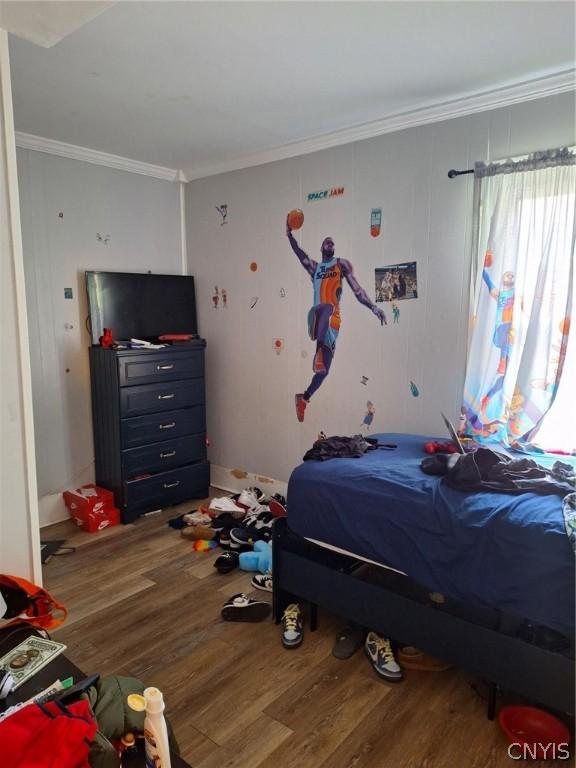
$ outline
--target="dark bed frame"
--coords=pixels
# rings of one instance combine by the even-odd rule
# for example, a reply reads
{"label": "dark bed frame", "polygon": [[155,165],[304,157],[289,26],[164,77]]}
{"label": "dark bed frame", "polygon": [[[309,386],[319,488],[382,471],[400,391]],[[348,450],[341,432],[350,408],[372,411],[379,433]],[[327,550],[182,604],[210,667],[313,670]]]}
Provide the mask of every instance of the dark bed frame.
{"label": "dark bed frame", "polygon": [[286,519],[278,519],[273,527],[273,596],[275,621],[280,622],[284,608],[292,601],[307,601],[310,605],[310,629],[316,630],[318,606],[348,620],[435,656],[478,675],[489,683],[488,718],[494,719],[497,688],[514,692],[561,713],[574,714],[574,689],[575,669],[573,647],[559,651],[550,650],[517,637],[518,620],[512,621],[499,611],[479,609],[450,600],[428,590],[405,576],[385,568],[367,567],[364,561],[339,554],[310,542],[291,531]]}

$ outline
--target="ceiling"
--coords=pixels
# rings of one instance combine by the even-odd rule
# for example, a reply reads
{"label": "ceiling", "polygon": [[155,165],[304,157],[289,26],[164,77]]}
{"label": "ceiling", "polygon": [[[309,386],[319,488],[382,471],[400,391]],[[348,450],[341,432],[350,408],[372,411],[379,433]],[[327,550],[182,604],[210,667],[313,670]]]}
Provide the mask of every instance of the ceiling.
{"label": "ceiling", "polygon": [[403,112],[573,69],[575,8],[570,2],[142,2],[119,2],[47,50],[12,36],[10,46],[16,129],[28,133],[183,171],[191,178],[242,165],[244,158]]}

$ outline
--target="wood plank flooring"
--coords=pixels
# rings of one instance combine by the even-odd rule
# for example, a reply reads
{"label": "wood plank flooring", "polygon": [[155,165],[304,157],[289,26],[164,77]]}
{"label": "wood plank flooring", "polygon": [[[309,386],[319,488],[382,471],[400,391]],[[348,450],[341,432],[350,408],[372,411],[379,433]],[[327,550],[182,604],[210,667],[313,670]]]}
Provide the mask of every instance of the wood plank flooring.
{"label": "wood plank flooring", "polygon": [[341,621],[321,612],[318,632],[307,632],[302,647],[287,652],[281,645],[279,628],[270,621],[258,624],[229,623],[220,620],[220,609],[227,595],[250,590],[250,576],[237,571],[222,577],[212,567],[219,550],[208,554],[192,552],[191,545],[166,524],[169,518],[199,505],[190,503],[136,523],[95,534],[83,533],[67,521],[42,530],[42,539],[63,538],[78,550],[72,555],[52,558],[44,568],[45,585],[70,609],[69,621],[53,635],[68,646],[68,656],[88,673],[132,675],[163,690],[169,716],[175,728],[183,756],[194,768],[511,768],[506,741],[497,724],[486,719],[485,704],[470,687],[470,678],[459,669],[440,673],[407,672],[403,683],[389,686],[376,676],[361,651],[345,663],[330,655],[334,637]]}

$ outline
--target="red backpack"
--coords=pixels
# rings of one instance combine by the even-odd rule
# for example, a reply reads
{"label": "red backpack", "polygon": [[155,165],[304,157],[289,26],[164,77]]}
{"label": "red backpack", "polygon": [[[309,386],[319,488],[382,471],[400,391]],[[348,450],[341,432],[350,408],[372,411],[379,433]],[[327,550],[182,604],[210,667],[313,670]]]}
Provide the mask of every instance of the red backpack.
{"label": "red backpack", "polygon": [[0,574],[0,591],[7,605],[7,610],[4,617],[0,617],[0,628],[14,625],[18,623],[25,623],[38,628],[48,630],[54,629],[63,624],[67,616],[67,609],[48,592],[41,587],[23,578],[10,575]]}

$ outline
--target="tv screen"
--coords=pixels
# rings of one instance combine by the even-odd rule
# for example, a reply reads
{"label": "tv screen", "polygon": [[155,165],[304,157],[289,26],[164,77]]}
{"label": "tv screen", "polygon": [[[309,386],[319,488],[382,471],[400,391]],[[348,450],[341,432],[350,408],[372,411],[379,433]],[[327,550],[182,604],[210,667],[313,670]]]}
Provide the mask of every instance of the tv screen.
{"label": "tv screen", "polygon": [[164,334],[197,334],[194,278],[190,276],[138,273],[95,272],[89,271],[86,276],[92,343],[98,344],[104,328],[111,328],[115,340],[127,340],[134,338],[153,340]]}

